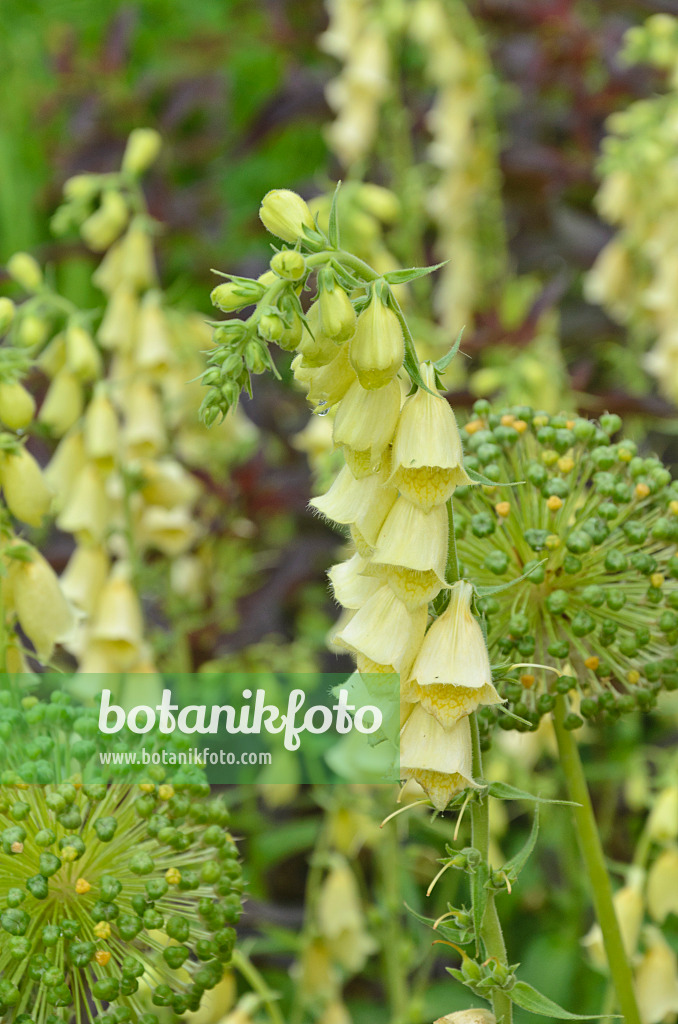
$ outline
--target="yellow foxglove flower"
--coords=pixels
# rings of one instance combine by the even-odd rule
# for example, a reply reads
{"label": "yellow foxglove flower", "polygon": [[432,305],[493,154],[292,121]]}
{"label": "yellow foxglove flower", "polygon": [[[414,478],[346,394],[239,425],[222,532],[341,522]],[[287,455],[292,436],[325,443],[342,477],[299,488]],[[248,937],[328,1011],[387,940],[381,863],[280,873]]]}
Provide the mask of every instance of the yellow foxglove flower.
{"label": "yellow foxglove flower", "polygon": [[348,466],[344,466],[326,494],[311,500],[310,506],[334,522],[347,525],[355,524],[366,544],[371,546],[375,544],[382,525],[397,496],[396,489],[388,484],[386,469],[374,474],[356,479],[351,472]]}
{"label": "yellow foxglove flower", "polygon": [[400,600],[411,610],[422,604],[428,604],[446,584],[445,572],[448,549],[448,519],[446,506],[440,504],[427,513],[400,495],[394,503],[385,520],[377,539],[369,570],[385,578]]}
{"label": "yellow foxglove flower", "polygon": [[57,437],[61,437],[75,424],[82,414],[84,402],[82,385],[78,378],[67,369],[61,369],[51,382],[42,405],[38,414],[38,420],[45,426]]}
{"label": "yellow foxglove flower", "polygon": [[400,673],[406,670],[422,641],[428,618],[428,609],[424,604],[411,613],[395,595],[389,586],[382,586],[334,637],[334,643],[357,654],[363,655],[376,665],[389,667],[389,671]]}
{"label": "yellow foxglove flower", "polygon": [[124,405],[125,419],[123,435],[130,457],[150,457],[160,453],[166,447],[167,439],[161,402],[158,394],[153,387],[142,381],[135,381],[125,393]]}
{"label": "yellow foxglove flower", "polygon": [[364,576],[364,571],[369,562],[357,552],[352,558],[331,567],[328,573],[335,599],[345,608],[357,610],[383,585],[382,581],[373,576]]}
{"label": "yellow foxglove flower", "polygon": [[144,173],[155,161],[160,151],[162,144],[161,136],[156,130],[149,128],[136,128],[129,134],[122,161],[121,168],[122,172],[138,176]]}
{"label": "yellow foxglove flower", "polygon": [[657,857],[648,874],[646,897],[649,911],[653,919],[661,925],[669,913],[678,914],[678,849],[673,847],[664,851]]}
{"label": "yellow foxglove flower", "polygon": [[60,578],[62,592],[74,607],[90,615],[94,612],[97,601],[109,573],[110,565],[108,556],[104,548],[100,547],[78,545]]}
{"label": "yellow foxglove flower", "polygon": [[101,252],[108,248],[120,235],[127,224],[129,213],[127,203],[120,192],[112,188],[103,193],[99,208],[84,221],[80,228],[81,235],[86,244],[92,251]]}
{"label": "yellow foxglove flower", "polygon": [[277,237],[285,241],[293,243],[300,238],[304,238],[304,227],[314,231],[315,227],[311,213],[307,204],[298,194],[292,191],[283,189],[276,189],[268,192],[263,198],[259,213],[260,218],[265,228]]}
{"label": "yellow foxglove flower", "polygon": [[476,709],[479,705],[500,703],[501,699],[492,683],[490,661],[482,631],[470,608],[473,591],[471,584],[461,580],[452,587],[449,606],[441,616],[433,622],[416,657],[404,692],[407,700],[420,701],[424,709],[447,727]]}
{"label": "yellow foxglove flower", "polygon": [[[637,947],[644,915],[644,903],[641,891],[641,880],[640,876],[618,890],[613,897],[614,906],[627,956],[633,958]],[[582,945],[586,947],[593,964],[603,971],[608,965],[601,930],[599,924],[594,924],[582,941]]]}
{"label": "yellow foxglove flower", "polygon": [[12,514],[18,519],[32,526],[40,526],[43,518],[49,510],[52,502],[53,493],[45,479],[38,463],[25,447],[21,447],[17,453],[4,452],[0,458],[0,479],[6,504]]}
{"label": "yellow foxglove flower", "polygon": [[95,380],[102,375],[102,359],[99,351],[90,333],[82,327],[73,324],[65,331],[65,357],[68,368],[78,379],[86,382]]}
{"label": "yellow foxglove flower", "polygon": [[319,303],[314,303],[310,308],[306,317],[310,330],[303,326],[301,338],[296,346],[303,359],[300,364],[302,368],[315,368],[327,365],[336,357],[338,351],[337,344],[323,329],[320,321],[319,310]]}
{"label": "yellow foxglove flower", "polygon": [[318,302],[321,327],[325,335],[338,343],[342,343],[350,339],[355,332],[357,320],[355,310],[346,292],[337,284],[331,271],[327,275],[321,271],[318,278],[319,292]]}
{"label": "yellow foxglove flower", "polygon": [[139,292],[154,287],[157,283],[157,274],[152,240],[142,220],[134,220],[122,241],[123,253],[123,268],[124,280],[127,286]]}
{"label": "yellow foxglove flower", "polygon": [[58,511],[62,509],[70,494],[75,481],[81,470],[87,464],[83,435],[81,429],[76,429],[62,438],[44,472],[44,480],[54,493],[54,508]]}
{"label": "yellow foxglove flower", "polygon": [[642,1024],[658,1024],[668,1019],[673,1019],[678,1010],[678,960],[674,952],[657,929],[647,929],[651,937],[649,946],[635,972],[635,991]]}
{"label": "yellow foxglove flower", "polygon": [[30,393],[18,382],[12,383],[0,383],[0,420],[12,430],[20,430],[25,428],[32,420],[35,413],[35,401]]}
{"label": "yellow foxglove flower", "polygon": [[369,390],[381,388],[392,380],[402,365],[404,357],[404,342],[401,325],[394,311],[384,304],[375,291],[372,295],[369,305],[358,317],[356,330],[349,343],[349,358],[362,387]]}
{"label": "yellow foxglove flower", "polygon": [[53,378],[66,366],[65,334],[62,331],[52,338],[42,351],[36,361],[37,365],[48,377]]}
{"label": "yellow foxglove flower", "polygon": [[671,785],[662,790],[655,801],[649,816],[647,824],[647,831],[650,838],[659,843],[678,840],[678,785]]}
{"label": "yellow foxglove flower", "polygon": [[101,474],[94,464],[86,464],[81,470],[74,482],[72,490],[57,519],[57,524],[61,530],[73,534],[81,544],[91,545],[99,544],[104,540],[109,524],[110,504]]}
{"label": "yellow foxglove flower", "polygon": [[170,586],[173,593],[183,597],[199,599],[205,587],[205,567],[197,555],[185,555],[171,561],[170,568]]}
{"label": "yellow foxglove flower", "polygon": [[84,420],[84,444],[87,457],[103,472],[109,472],[115,465],[118,452],[118,415],[111,401],[103,389],[99,389],[95,393],[87,409]]}
{"label": "yellow foxglove flower", "polygon": [[358,888],[354,875],[347,863],[341,859],[329,872],[321,888],[317,909],[318,928],[327,945],[331,958],[345,969],[354,973],[362,968],[367,958],[378,946],[368,934]]}
{"label": "yellow foxglove flower", "polygon": [[9,578],[16,614],[22,629],[35,648],[38,657],[43,663],[50,660],[55,644],[66,639],[73,627],[73,617],[67,601],[60,587],[58,577],[49,564],[37,550],[30,548],[31,561],[11,560]]}
{"label": "yellow foxglove flower", "polygon": [[198,527],[185,506],[168,509],[161,506],[148,506],[142,513],[139,525],[141,540],[147,546],[158,550],[170,557],[174,557],[185,552],[195,540],[198,534]]}
{"label": "yellow foxglove flower", "polygon": [[200,1009],[194,1012],[188,1012],[184,1015],[186,1024],[220,1024],[228,1012],[235,1004],[237,993],[237,986],[233,972],[227,971],[223,978],[216,987],[206,992],[201,1001]]}
{"label": "yellow foxglove flower", "polygon": [[150,292],[144,298],[141,305],[138,322],[138,340],[135,352],[135,357],[139,367],[150,370],[161,371],[173,364],[174,356],[166,316],[161,306],[158,293]]}
{"label": "yellow foxglove flower", "polygon": [[334,996],[339,989],[340,982],[339,973],[337,967],[332,961],[326,941],[320,938],[314,938],[304,946],[300,959],[293,969],[294,980],[305,1002],[313,1002],[317,1001],[324,1004]]}
{"label": "yellow foxglove flower", "polygon": [[[453,410],[444,398],[427,392],[420,388],[406,400],[400,414],[393,444],[392,463],[393,481],[406,498],[425,509],[446,502],[457,486],[468,485],[472,483],[463,466],[462,443]],[[434,369],[430,363],[423,363],[421,367],[422,378],[431,391],[436,392]]]}
{"label": "yellow foxglove flower", "polygon": [[131,668],[140,657],[143,638],[143,619],[138,597],[122,567],[117,566],[110,575],[101,592],[91,631],[91,636],[97,647],[99,653],[116,670],[125,671]]}
{"label": "yellow foxglove flower", "polygon": [[190,473],[178,462],[170,458],[144,461],[139,468],[144,481],[141,490],[142,498],[150,505],[158,505],[169,508],[179,505],[191,505],[200,495],[200,486],[194,476]]}
{"label": "yellow foxglove flower", "polygon": [[421,705],[416,705],[400,731],[400,772],[403,779],[414,779],[422,787],[437,810],[443,811],[455,795],[468,787],[478,788],[472,777],[472,750],[470,729],[468,717],[463,717],[449,728],[444,728],[436,718],[428,713]]}
{"label": "yellow foxglove flower", "polygon": [[340,347],[336,355],[332,361],[319,368],[310,368],[302,366],[302,357],[298,356],[291,362],[295,378],[308,389],[308,400],[315,407],[322,407],[328,409],[341,400],[356,379],[356,375],[349,361],[348,347],[345,345]]}
{"label": "yellow foxglove flower", "polygon": [[490,1010],[481,1008],[474,1008],[470,1009],[458,1011],[446,1015],[436,1020],[433,1024],[496,1024],[496,1019],[494,1015]]}
{"label": "yellow foxglove flower", "polygon": [[392,439],[400,410],[401,392],[398,381],[394,379],[383,387],[372,391],[364,389],[358,381],[351,386],[340,403],[335,417],[333,435],[335,444],[340,445],[354,453],[364,453],[363,458],[372,471],[379,466],[380,457]]}
{"label": "yellow foxglove flower", "polygon": [[113,291],[97,335],[100,344],[106,349],[122,352],[131,352],[136,344],[138,317],[138,302],[133,292],[129,287],[120,285]]}

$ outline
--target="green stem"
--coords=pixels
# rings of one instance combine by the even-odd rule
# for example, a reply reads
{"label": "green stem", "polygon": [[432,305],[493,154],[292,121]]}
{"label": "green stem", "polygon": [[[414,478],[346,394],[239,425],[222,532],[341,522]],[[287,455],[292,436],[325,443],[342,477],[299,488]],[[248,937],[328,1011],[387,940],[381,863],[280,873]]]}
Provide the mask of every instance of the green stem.
{"label": "green stem", "polygon": [[457,550],[454,511],[451,497],[447,502],[448,528],[448,553],[445,578],[448,583],[455,583],[460,579],[458,555]]}
{"label": "green stem", "polygon": [[236,949],[233,954],[232,961],[233,965],[248,983],[256,994],[260,996],[265,1006],[272,1024],[286,1024],[277,1002],[275,993],[270,990],[265,980],[246,954],[241,949]]}
{"label": "green stem", "polygon": [[573,809],[580,845],[590,882],[597,919],[602,931],[605,950],[620,1009],[626,1024],[640,1024],[640,1017],[636,1002],[632,976],[613,902],[611,885],[577,743],[572,732],[564,728],[567,706],[564,698],[561,694],[557,699],[554,715],[554,720],[561,764],[565,776],[569,797],[577,805]]}
{"label": "green stem", "polygon": [[[486,908],[481,927],[481,936],[487,956],[507,966],[508,962],[506,947],[496,906],[494,893],[490,891],[487,898]],[[489,796],[474,798],[471,803],[472,841],[473,846],[480,854],[482,860],[487,862],[489,853]],[[512,1004],[507,992],[497,988],[492,991],[492,1005],[497,1024],[512,1024]],[[482,759],[478,723],[474,712],[470,717],[473,760],[473,777],[482,780]]]}
{"label": "green stem", "polygon": [[381,902],[383,911],[382,934],[382,952],[389,1003],[389,1024],[401,1024],[408,1019],[409,996],[407,978],[400,939],[402,928],[401,915],[400,853],[397,822],[393,822],[391,828],[387,829],[377,849],[378,860],[381,879]]}

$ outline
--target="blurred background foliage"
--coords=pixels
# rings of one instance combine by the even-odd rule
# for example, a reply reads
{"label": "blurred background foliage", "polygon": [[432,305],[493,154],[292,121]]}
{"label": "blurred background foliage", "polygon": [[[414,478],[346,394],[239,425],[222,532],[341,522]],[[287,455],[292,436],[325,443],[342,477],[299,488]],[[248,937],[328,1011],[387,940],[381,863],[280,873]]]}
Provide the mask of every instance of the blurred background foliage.
{"label": "blurred background foliage", "polygon": [[[441,86],[424,17],[412,29],[409,0],[354,3],[357,18],[368,11],[390,53],[382,73],[363,82],[377,110],[357,151],[329,128],[351,101],[332,84],[347,63],[328,34],[342,4],[291,0],[150,0],[138,3],[94,3],[89,0],[4,0],[0,78],[0,264],[17,250],[29,250],[48,268],[59,291],[83,310],[102,303],[91,281],[95,258],[73,237],[54,239],[49,226],[65,180],[82,171],[104,173],[118,167],[128,134],[137,126],[155,127],[164,139],[163,153],[144,184],[150,214],[164,225],[157,250],[168,302],[210,316],[211,268],[255,276],[265,270],[271,253],[256,214],[262,195],[272,187],[293,188],[308,198],[327,191],[338,176],[392,187],[402,214],[355,239],[402,263],[444,260],[460,239],[443,231],[460,209],[428,202],[445,176],[474,167],[483,184],[479,217],[460,221],[477,268],[461,325],[426,281],[409,295],[409,310],[424,345],[445,346],[463,324],[469,372],[450,380],[454,408],[469,407],[480,393],[596,414],[620,412],[637,440],[675,466],[676,409],[641,367],[638,348],[629,344],[625,329],[584,297],[584,278],[614,230],[596,215],[597,170],[606,117],[666,87],[662,69],[619,60],[624,32],[656,13],[678,13],[675,3],[574,0],[481,0],[447,5],[454,42],[470,73],[449,83],[453,105],[476,86],[466,163],[456,166],[431,149],[431,137],[449,124],[427,118]],[[455,872],[447,872],[428,901],[423,894],[436,872],[441,842],[453,842],[454,817],[431,819],[414,810],[380,832],[374,827],[392,808],[392,792],[290,791],[266,784],[229,793],[249,880],[250,899],[243,922],[244,941],[289,1024],[427,1021],[467,1005],[467,996],[444,972],[457,961],[450,947],[430,947],[431,935],[402,905],[434,918],[457,898]],[[335,614],[322,573],[335,558],[337,538],[305,511],[313,485],[306,455],[314,444],[297,436],[309,419],[302,396],[261,377],[245,411],[261,430],[257,450],[246,449],[226,467],[217,460],[199,469],[207,528],[216,538],[210,567],[221,595],[209,617],[170,595],[166,617],[149,615],[156,662],[169,667],[271,669],[349,666],[324,650],[325,634]],[[514,896],[501,898],[511,956],[525,964],[523,976],[576,1012],[597,1012],[607,983],[580,946],[592,921],[586,883],[573,848],[567,809],[552,806],[544,815],[539,847]],[[588,726],[583,743],[607,851],[626,886],[649,809],[675,776],[675,705],[668,702],[658,716],[634,716],[602,737]],[[559,794],[548,736],[524,737],[519,757],[503,736],[488,771],[526,789]],[[349,862],[356,887],[352,938],[361,954],[328,951],[328,922],[339,909],[326,887]],[[494,840],[509,857],[524,843],[532,819],[529,805],[510,804],[506,819],[494,822]],[[41,548],[60,570],[66,561],[63,534],[41,534]],[[163,591],[166,567],[156,558],[143,571],[147,597]],[[678,839],[678,813],[644,852],[651,859]],[[220,1002],[198,1019],[205,1024],[234,1012],[230,981]],[[266,1018],[267,998],[240,1005],[238,1024]],[[678,949],[676,905],[664,933]],[[173,620],[183,619],[180,654],[173,639]],[[242,997],[252,978],[237,982]]]}

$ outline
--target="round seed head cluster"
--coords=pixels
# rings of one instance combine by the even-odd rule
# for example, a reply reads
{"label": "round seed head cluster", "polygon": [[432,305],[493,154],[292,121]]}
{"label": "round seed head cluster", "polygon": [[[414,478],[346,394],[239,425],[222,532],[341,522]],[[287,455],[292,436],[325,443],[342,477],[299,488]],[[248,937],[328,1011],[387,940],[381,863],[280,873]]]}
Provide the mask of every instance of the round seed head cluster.
{"label": "round seed head cluster", "polygon": [[[483,400],[474,406],[474,418],[465,425],[467,456],[464,464],[494,482],[477,488],[458,489],[456,534],[464,570],[478,585],[498,584],[528,573],[525,583],[481,599],[493,662],[508,666],[526,662],[526,666],[508,673],[498,687],[515,716],[499,715],[502,728],[536,728],[542,715],[553,709],[556,694],[577,688],[581,695],[580,711],[584,717],[619,716],[622,712],[653,707],[658,690],[678,688],[678,553],[678,484],[658,459],[639,456],[635,443],[619,437],[621,421],[615,414],[601,417],[600,423],[567,416],[553,416],[521,406],[494,411]],[[480,713],[486,735],[498,713],[488,707]],[[572,711],[568,724],[575,729],[583,720]],[[530,664],[552,666],[556,672],[544,672]],[[499,486],[522,481],[518,486]]]}
{"label": "round seed head cluster", "polygon": [[[90,781],[101,750],[133,752],[143,738],[145,749],[153,749],[154,738],[123,732],[93,740],[98,730],[97,709],[88,711],[72,706],[67,695],[56,690],[48,703],[2,691],[0,695],[0,1018],[13,1024],[59,1024],[93,1018],[100,1024],[159,1024],[162,1006],[178,1014],[198,1009],[204,993],[218,984],[231,957],[241,905],[241,872],[234,843],[226,829],[228,811],[220,800],[212,799],[201,768],[181,766],[170,776],[162,765],[138,766],[138,781],[131,782],[128,765],[112,772],[113,781]],[[162,736],[162,750],[178,755],[181,741]]]}

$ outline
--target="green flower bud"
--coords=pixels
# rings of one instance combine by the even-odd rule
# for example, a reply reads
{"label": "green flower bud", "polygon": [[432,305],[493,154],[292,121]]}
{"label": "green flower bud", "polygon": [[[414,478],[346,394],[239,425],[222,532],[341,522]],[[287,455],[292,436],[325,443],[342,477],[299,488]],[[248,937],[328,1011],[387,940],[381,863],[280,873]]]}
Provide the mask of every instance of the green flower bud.
{"label": "green flower bud", "polygon": [[29,293],[36,293],[42,288],[43,280],[42,270],[33,256],[24,252],[16,252],[8,261],[6,267],[9,276]]}
{"label": "green flower bud", "polygon": [[122,162],[122,171],[137,177],[143,174],[155,161],[161,149],[162,141],[160,134],[152,128],[136,128],[131,133],[128,139]]}
{"label": "green flower bud", "polygon": [[272,271],[284,280],[295,281],[301,280],[306,272],[304,256],[298,251],[285,249],[275,254],[269,263]]}
{"label": "green flower bud", "polygon": [[294,243],[299,239],[303,240],[307,238],[304,228],[314,231],[315,225],[310,211],[305,201],[297,194],[289,190],[277,189],[268,192],[263,198],[259,213],[260,218],[264,226],[268,231],[287,242]]}
{"label": "green flower bud", "polygon": [[210,294],[211,303],[224,312],[232,312],[257,303],[265,293],[265,287],[257,281],[244,278],[234,278],[231,280],[217,285]]}

